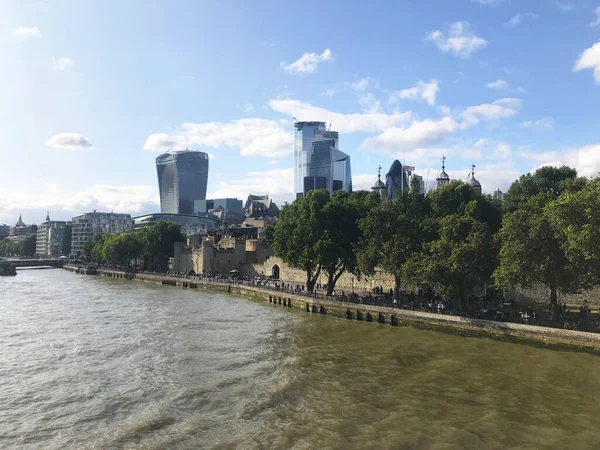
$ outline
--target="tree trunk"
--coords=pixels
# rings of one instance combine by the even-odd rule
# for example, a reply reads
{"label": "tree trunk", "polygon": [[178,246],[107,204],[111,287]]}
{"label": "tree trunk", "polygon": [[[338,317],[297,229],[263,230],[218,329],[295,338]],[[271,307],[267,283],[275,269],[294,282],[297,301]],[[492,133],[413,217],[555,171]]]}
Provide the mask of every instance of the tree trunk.
{"label": "tree trunk", "polygon": [[559,320],[563,317],[563,326],[564,324],[564,319],[562,310],[558,304],[558,301],[557,290],[556,286],[550,286],[550,301],[552,308],[552,320]]}
{"label": "tree trunk", "polygon": [[401,280],[399,275],[395,274],[394,275],[394,279],[395,283],[394,290],[394,299],[397,299],[395,300],[400,301],[400,284]]}
{"label": "tree trunk", "polygon": [[327,295],[332,295],[335,287],[335,280],[334,282],[335,271],[333,270],[329,270],[328,273],[327,291]]}
{"label": "tree trunk", "polygon": [[319,266],[313,278],[312,273],[312,265],[308,265],[306,268],[307,277],[307,281],[306,286],[308,292],[312,293],[321,271],[321,266]]}
{"label": "tree trunk", "polygon": [[553,306],[553,307],[557,306],[558,302],[557,297],[557,288],[555,287],[551,287],[550,290],[550,302]]}

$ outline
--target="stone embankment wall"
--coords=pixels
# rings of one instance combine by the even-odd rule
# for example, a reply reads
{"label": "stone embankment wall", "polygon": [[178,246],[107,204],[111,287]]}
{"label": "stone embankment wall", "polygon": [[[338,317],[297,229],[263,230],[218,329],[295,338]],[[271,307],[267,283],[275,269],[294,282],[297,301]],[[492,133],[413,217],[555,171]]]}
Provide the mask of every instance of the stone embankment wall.
{"label": "stone embankment wall", "polygon": [[[241,273],[245,276],[274,276],[275,270],[279,270],[279,279],[287,284],[296,285],[306,285],[306,274],[304,271],[290,267],[280,258],[275,256],[267,257],[265,263],[253,264],[245,264],[241,265]],[[372,293],[376,286],[382,287],[385,292],[389,292],[389,290],[394,288],[395,283],[392,275],[381,271],[377,271],[374,276],[358,278],[352,274],[348,273],[344,273],[339,279],[336,284],[336,293],[341,293],[343,291],[347,294],[352,292],[361,293]],[[327,283],[327,273],[321,272],[318,282],[323,285]]]}
{"label": "stone embankment wall", "polygon": [[576,348],[600,354],[600,334],[575,331],[528,325],[467,318],[456,316],[414,311],[312,298],[245,285],[198,281],[158,274],[133,274],[115,270],[101,269],[88,270],[72,266],[64,266],[65,269],[76,273],[97,275],[193,289],[208,289],[228,292],[255,299],[266,301],[273,305],[298,308],[309,313],[329,314],[351,320],[375,322],[380,326],[387,325],[393,326],[406,325],[438,330],[493,337],[504,340],[547,345],[558,348]]}

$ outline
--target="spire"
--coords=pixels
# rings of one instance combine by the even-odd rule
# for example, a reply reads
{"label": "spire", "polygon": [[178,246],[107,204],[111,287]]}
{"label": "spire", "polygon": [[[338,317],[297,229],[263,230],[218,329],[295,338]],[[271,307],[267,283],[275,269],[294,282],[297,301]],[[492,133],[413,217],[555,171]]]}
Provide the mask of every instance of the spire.
{"label": "spire", "polygon": [[436,179],[438,187],[449,184],[450,180],[450,178],[446,172],[445,171],[445,162],[446,158],[444,154],[442,157],[442,169]]}
{"label": "spire", "polygon": [[48,221],[50,221],[49,212],[50,211],[47,211],[47,215],[45,220]]}

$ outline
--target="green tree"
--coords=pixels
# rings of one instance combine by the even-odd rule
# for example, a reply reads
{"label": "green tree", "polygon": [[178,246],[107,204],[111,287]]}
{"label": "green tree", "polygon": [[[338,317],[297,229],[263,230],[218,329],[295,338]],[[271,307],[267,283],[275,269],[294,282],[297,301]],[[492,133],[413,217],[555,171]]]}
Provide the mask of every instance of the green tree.
{"label": "green tree", "polygon": [[22,256],[31,256],[35,255],[36,249],[36,237],[35,235],[27,237],[23,240],[20,247],[20,251]]}
{"label": "green tree", "polygon": [[558,167],[545,166],[538,169],[533,173],[523,175],[511,185],[503,199],[503,207],[508,212],[512,212],[516,210],[523,204],[527,203],[529,199],[541,193],[549,195],[552,199],[556,199],[560,194],[566,190],[574,191],[582,188],[585,182],[580,179],[576,182],[577,172],[575,169],[566,166]]}
{"label": "green tree", "polygon": [[168,259],[174,255],[174,246],[175,242],[180,242],[184,240],[184,236],[181,232],[181,225],[174,222],[166,221],[160,221],[151,226],[143,228],[135,233],[140,233],[140,238],[143,243],[144,247],[142,254],[145,260],[149,258],[152,262],[152,266],[156,265],[159,271],[165,271],[168,267]]}
{"label": "green tree", "polygon": [[283,206],[280,212],[280,219],[274,224],[273,245],[275,254],[280,257],[290,266],[306,271],[306,287],[308,291],[312,292],[322,269],[320,252],[328,246],[320,241],[324,236],[326,219],[324,213],[324,209],[329,200],[329,192],[323,189],[309,191],[305,197],[297,199],[291,204]]}
{"label": "green tree", "polygon": [[418,281],[429,284],[444,296],[459,300],[461,309],[464,310],[468,305],[469,298],[477,288],[488,282],[496,266],[496,261],[497,250],[494,243],[493,234],[488,224],[467,214],[453,214],[439,218],[437,225],[437,238],[424,244],[424,248],[422,252],[410,260],[405,269],[406,275],[409,280]]}
{"label": "green tree", "polygon": [[547,207],[553,197],[553,193],[539,193],[531,198],[525,203],[520,205],[518,209],[504,217],[503,226],[499,234],[500,252],[500,264],[493,276],[498,286],[511,288],[520,287],[528,287],[538,284],[546,286],[550,292],[550,301],[553,305],[557,305],[557,294],[559,290],[566,293],[575,293],[581,289],[583,280],[582,276],[564,251],[562,243],[564,236],[552,223]]}
{"label": "green tree", "polygon": [[427,197],[430,202],[435,217],[439,219],[443,217],[456,214],[469,216],[474,219],[488,224],[493,234],[500,229],[502,221],[502,214],[500,206],[497,202],[492,202],[487,196],[478,196],[470,185],[457,180],[455,180],[447,185],[438,188],[428,192]]}
{"label": "green tree", "polygon": [[327,274],[327,294],[331,295],[339,278],[346,272],[352,273],[359,277],[360,271],[357,259],[358,248],[362,235],[359,223],[377,203],[377,198],[366,191],[359,191],[350,195],[344,191],[336,191],[323,209],[324,221],[324,228],[323,233],[317,244],[317,249],[320,265]]}
{"label": "green tree", "polygon": [[359,266],[364,273],[369,275],[374,273],[377,267],[394,275],[395,283],[395,297],[399,299],[399,292],[407,264],[415,255],[420,253],[424,242],[431,238],[431,211],[429,203],[425,196],[414,190],[409,192],[399,191],[395,199],[390,202],[383,202],[368,213],[365,218],[360,221],[360,225],[363,235],[360,251],[358,257]]}
{"label": "green tree", "polygon": [[549,219],[555,229],[559,234],[561,247],[574,270],[581,276],[583,288],[587,288],[600,283],[600,178],[590,182],[582,189],[575,192],[569,191],[564,192],[557,200],[549,204],[547,208]]}

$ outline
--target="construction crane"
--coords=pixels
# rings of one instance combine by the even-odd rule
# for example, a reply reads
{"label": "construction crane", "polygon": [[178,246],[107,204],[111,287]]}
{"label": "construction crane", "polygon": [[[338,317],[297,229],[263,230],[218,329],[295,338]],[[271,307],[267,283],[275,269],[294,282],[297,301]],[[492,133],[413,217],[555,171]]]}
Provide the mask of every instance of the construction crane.
{"label": "construction crane", "polygon": [[427,174],[425,186],[425,191],[426,193],[429,185],[428,184],[428,183],[430,171],[430,169],[429,167]]}

